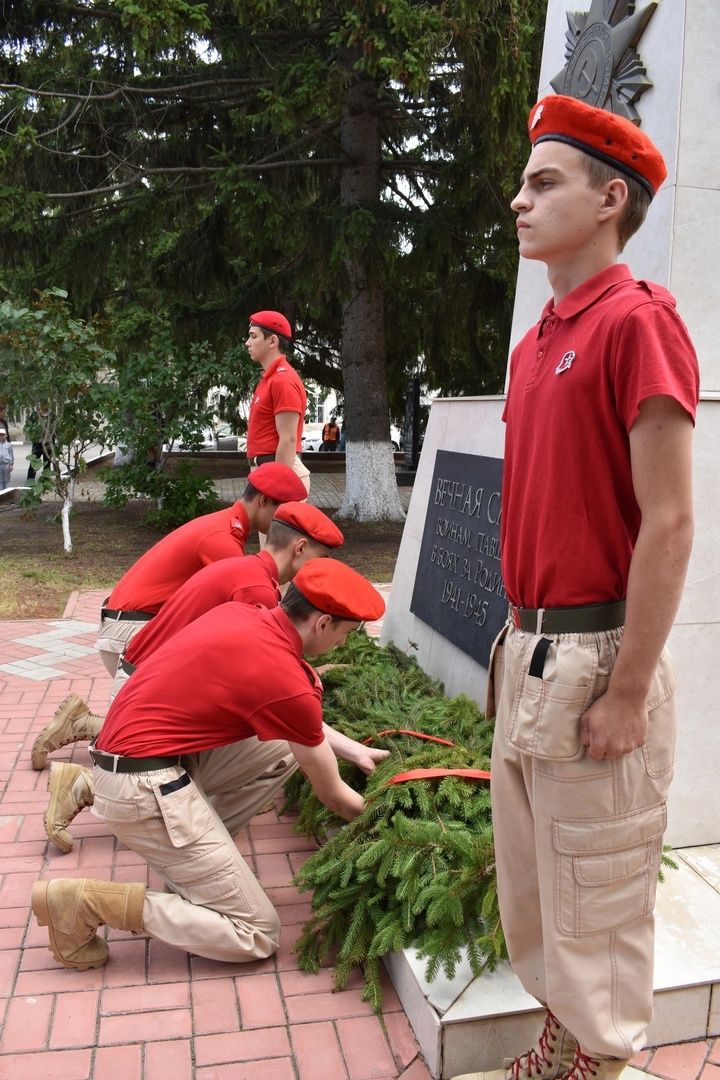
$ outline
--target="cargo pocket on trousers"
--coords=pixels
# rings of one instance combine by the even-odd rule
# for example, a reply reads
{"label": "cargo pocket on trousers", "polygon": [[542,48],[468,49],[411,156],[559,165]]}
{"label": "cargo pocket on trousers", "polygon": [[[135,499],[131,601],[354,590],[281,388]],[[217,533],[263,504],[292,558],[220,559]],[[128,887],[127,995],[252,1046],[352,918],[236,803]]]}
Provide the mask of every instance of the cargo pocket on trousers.
{"label": "cargo pocket on trousers", "polygon": [[196,841],[211,829],[215,823],[210,808],[187,772],[176,779],[164,782],[152,778],[150,783],[166,828],[169,839],[174,847],[184,847]]}
{"label": "cargo pocket on trousers", "polygon": [[96,791],[90,810],[96,816],[110,823],[127,823],[141,820],[141,810],[137,800],[118,799],[99,794]]}
{"label": "cargo pocket on trousers", "polygon": [[212,850],[205,853],[168,866],[165,871],[185,897],[192,903],[210,907],[215,903],[233,896],[241,897],[241,904],[251,911],[254,905],[248,902],[242,890],[241,884],[233,866],[226,859],[219,863],[217,850]]}
{"label": "cargo pocket on trousers", "polygon": [[[598,660],[595,648],[562,645],[543,637],[533,639],[527,653],[527,670],[516,689],[507,740],[516,748],[535,757],[557,761],[572,761],[580,759],[586,751],[581,739],[580,718],[594,699]],[[553,662],[546,664],[546,657],[550,649]],[[560,648],[568,650],[558,663]],[[562,670],[565,681],[558,679],[558,669]],[[550,673],[546,678],[544,671],[546,666]]]}
{"label": "cargo pocket on trousers", "polygon": [[664,803],[615,818],[572,821],[558,820],[553,821],[553,844],[555,852],[555,918],[558,932],[576,937],[615,930],[648,917],[654,906],[663,835],[666,822],[666,807]]}

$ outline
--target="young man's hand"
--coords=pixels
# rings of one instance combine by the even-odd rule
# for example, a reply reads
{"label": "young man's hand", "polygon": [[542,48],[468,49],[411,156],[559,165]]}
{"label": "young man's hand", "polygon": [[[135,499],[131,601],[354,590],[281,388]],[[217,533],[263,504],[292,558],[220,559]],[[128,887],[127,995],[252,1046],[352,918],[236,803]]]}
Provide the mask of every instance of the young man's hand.
{"label": "young man's hand", "polygon": [[335,755],[357,766],[367,775],[373,772],[377,764],[389,756],[389,751],[370,747],[350,738],[323,722],[323,730],[327,740]]}
{"label": "young man's hand", "polygon": [[589,756],[595,760],[614,759],[631,752],[645,744],[648,730],[648,712],[645,698],[627,697],[611,687],[581,716],[581,738],[588,751]]}
{"label": "young man's hand", "polygon": [[[377,764],[389,756],[390,751],[382,749],[368,747],[361,744],[357,744],[359,748],[357,756],[352,762],[367,775],[371,774],[374,770]],[[351,760],[349,757],[345,760]]]}

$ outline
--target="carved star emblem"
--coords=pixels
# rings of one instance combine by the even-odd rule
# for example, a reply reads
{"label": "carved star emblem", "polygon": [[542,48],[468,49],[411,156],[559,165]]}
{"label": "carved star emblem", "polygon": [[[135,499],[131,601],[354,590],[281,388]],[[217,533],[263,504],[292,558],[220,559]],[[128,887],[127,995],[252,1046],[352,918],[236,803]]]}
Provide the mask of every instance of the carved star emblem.
{"label": "carved star emblem", "polygon": [[550,81],[555,92],[571,96],[624,117],[639,125],[640,118],[634,103],[652,84],[635,48],[658,5],[659,0],[652,0],[638,12],[634,0],[591,0],[589,12],[567,12],[568,26],[565,45],[565,67]]}

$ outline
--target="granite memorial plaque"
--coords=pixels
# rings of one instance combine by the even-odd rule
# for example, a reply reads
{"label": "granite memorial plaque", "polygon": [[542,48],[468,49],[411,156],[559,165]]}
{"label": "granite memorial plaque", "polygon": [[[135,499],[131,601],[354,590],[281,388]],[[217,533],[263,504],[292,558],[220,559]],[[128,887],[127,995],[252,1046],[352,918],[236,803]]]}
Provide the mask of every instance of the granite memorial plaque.
{"label": "granite memorial plaque", "polygon": [[487,669],[492,641],[507,618],[508,603],[501,576],[500,559],[500,540],[502,459],[438,450],[410,607],[411,612]]}

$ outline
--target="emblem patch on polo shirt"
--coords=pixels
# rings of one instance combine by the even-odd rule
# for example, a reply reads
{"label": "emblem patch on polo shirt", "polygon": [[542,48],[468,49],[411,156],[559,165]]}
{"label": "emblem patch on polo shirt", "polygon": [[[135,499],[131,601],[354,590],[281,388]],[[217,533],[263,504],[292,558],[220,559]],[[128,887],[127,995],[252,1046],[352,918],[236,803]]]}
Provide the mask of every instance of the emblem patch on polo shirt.
{"label": "emblem patch on polo shirt", "polygon": [[555,374],[558,375],[569,369],[576,357],[576,352],[572,350],[565,353],[558,364],[555,369]]}

